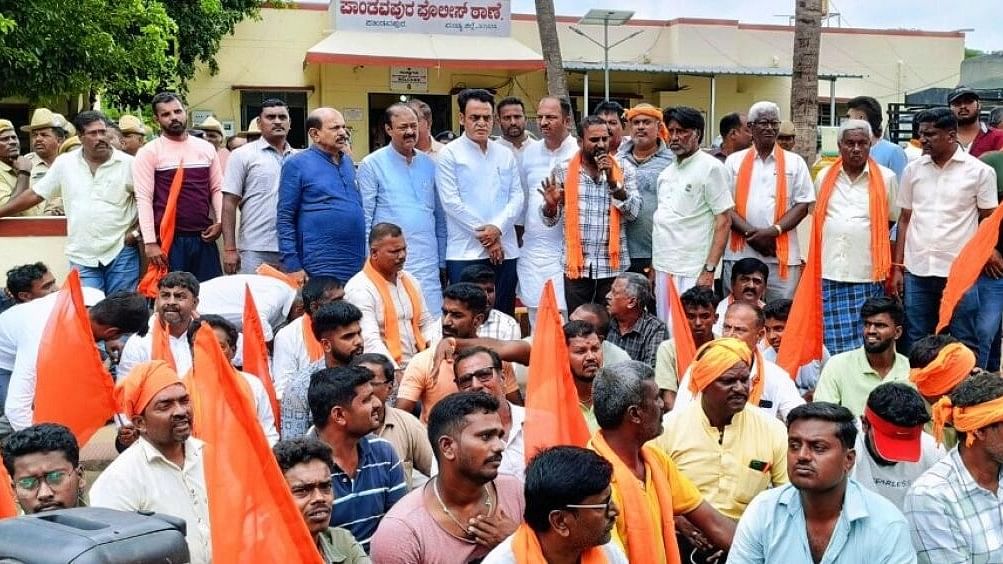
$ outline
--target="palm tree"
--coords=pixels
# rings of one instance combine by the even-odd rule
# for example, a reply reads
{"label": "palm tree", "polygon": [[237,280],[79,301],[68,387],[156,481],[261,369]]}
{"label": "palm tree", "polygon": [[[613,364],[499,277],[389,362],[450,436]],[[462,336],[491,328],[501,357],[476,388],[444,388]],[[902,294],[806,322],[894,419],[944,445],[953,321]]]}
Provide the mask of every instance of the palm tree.
{"label": "palm tree", "polygon": [[549,94],[557,96],[568,96],[567,78],[564,70],[557,29],[555,12],[553,0],[535,0],[536,14],[543,57],[546,63],[546,74]]}
{"label": "palm tree", "polygon": [[810,166],[815,160],[817,138],[816,129],[818,118],[818,71],[823,4],[823,0],[796,0],[791,92],[791,112],[796,131],[796,150]]}

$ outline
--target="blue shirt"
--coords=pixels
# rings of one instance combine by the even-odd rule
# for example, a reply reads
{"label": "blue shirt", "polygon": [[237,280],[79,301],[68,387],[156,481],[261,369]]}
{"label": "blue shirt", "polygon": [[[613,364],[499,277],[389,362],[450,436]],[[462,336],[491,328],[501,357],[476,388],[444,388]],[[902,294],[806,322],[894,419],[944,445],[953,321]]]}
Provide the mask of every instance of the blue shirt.
{"label": "blue shirt", "polygon": [[439,268],[445,268],[446,223],[435,187],[436,165],[432,158],[418,151],[409,163],[403,155],[390,145],[369,154],[363,159],[359,168],[357,180],[363,203],[366,234],[371,230],[372,225],[383,222],[393,223],[403,230],[407,246],[407,256],[404,268],[418,280],[429,311],[438,317],[442,304],[442,289],[440,283]]}
{"label": "blue shirt", "polygon": [[366,235],[361,196],[355,184],[355,172],[353,162],[347,154],[342,154],[339,165],[328,154],[315,145],[306,150],[289,157],[283,163],[280,180],[277,216],[277,227],[282,265],[289,272],[304,270],[311,276],[322,275],[335,276],[344,282],[361,270],[366,256]]}
{"label": "blue shirt", "polygon": [[870,149],[870,157],[874,159],[878,164],[890,169],[895,173],[897,178],[901,178],[902,173],[908,161],[908,159],[903,148],[896,144],[882,138],[873,144]]}
{"label": "blue shirt", "polygon": [[[911,544],[907,521],[897,507],[879,494],[870,491],[851,479],[847,484],[843,508],[820,564],[858,564],[870,562],[877,564],[911,564],[916,562],[916,553]],[[742,515],[727,560],[728,564],[762,563],[809,564],[813,562],[808,542],[806,521],[799,491],[792,484],[767,490],[755,497]]]}

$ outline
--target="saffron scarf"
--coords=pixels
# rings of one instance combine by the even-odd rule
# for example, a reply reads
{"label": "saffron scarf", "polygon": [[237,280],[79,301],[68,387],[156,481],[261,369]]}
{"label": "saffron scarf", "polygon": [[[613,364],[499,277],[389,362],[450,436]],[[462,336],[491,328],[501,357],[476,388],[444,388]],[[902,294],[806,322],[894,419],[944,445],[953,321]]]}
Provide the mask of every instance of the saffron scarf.
{"label": "saffron scarf", "polygon": [[951,392],[964,378],[968,376],[976,365],[976,357],[970,349],[961,343],[951,343],[941,349],[934,360],[924,367],[910,369],[910,380],[914,383],[921,394],[928,397],[937,397]]}
{"label": "saffron scarf", "polygon": [[998,240],[1003,213],[1003,206],[998,206],[990,216],[979,224],[976,233],[964,246],[951,265],[942,297],[939,312],[939,319],[936,329],[938,333],[950,323],[954,310],[964,295],[978,279],[986,263],[992,255]]}
{"label": "saffron scarf", "polygon": [[172,246],[175,234],[175,227],[177,211],[177,205],[184,179],[183,158],[179,163],[171,183],[164,214],[161,220],[159,232],[159,238],[164,264],[159,266],[151,262],[148,266],[146,271],[137,288],[137,292],[149,298],[156,298],[159,281],[163,279],[169,271],[169,253]]}
{"label": "saffron scarf", "polygon": [[966,447],[971,447],[974,441],[974,435],[970,432],[998,422],[1003,421],[1003,396],[981,404],[964,407],[954,407],[949,396],[943,396],[933,407],[934,436],[940,444],[943,439],[943,431],[945,424],[952,423],[956,430],[966,433]]}
{"label": "saffron scarf", "polygon": [[[517,529],[513,536],[511,547],[517,564],[548,564],[536,533],[524,521]],[[594,546],[582,551],[579,560],[580,564],[607,564],[608,560],[600,546]]]}
{"label": "saffron scarf", "polygon": [[[580,179],[582,163],[582,153],[580,150],[569,162],[567,176],[565,182],[565,232],[566,254],[566,276],[570,279],[579,279],[582,275],[585,268],[581,235],[579,200],[580,190]],[[609,229],[608,251],[611,266],[614,270],[619,269],[621,256],[620,251],[621,211],[614,206],[610,196]],[[619,185],[623,182],[623,172],[614,158],[609,180]]]}
{"label": "saffron scarf", "polygon": [[308,357],[312,363],[324,357],[324,350],[323,346],[315,336],[312,327],[312,320],[310,314],[304,314],[301,321],[302,325],[303,339],[304,344]]}
{"label": "saffron scarf", "polygon": [[631,564],[656,564],[663,561],[659,552],[664,552],[665,564],[680,564],[681,560],[675,534],[671,486],[664,470],[659,464],[657,456],[653,451],[655,447],[647,445],[641,446],[641,455],[644,461],[646,470],[651,473],[651,481],[654,487],[660,508],[662,536],[664,545],[661,551],[652,549],[650,545],[655,532],[651,530],[651,520],[644,492],[640,483],[632,471],[607,444],[601,432],[594,433],[590,443],[590,447],[612,464],[615,486],[621,497],[621,515],[625,520],[626,539],[623,539],[625,551]]}
{"label": "saffron scarf", "polygon": [[[752,172],[757,153],[754,147],[748,149],[742,161],[737,175],[735,201],[736,205],[735,210],[738,215],[745,218],[747,214]],[[779,145],[775,145],[773,154],[775,161],[776,190],[774,223],[778,223],[785,214],[788,192],[785,163],[785,152]],[[785,232],[776,237],[776,253],[778,261],[778,271],[781,278],[786,279],[788,275],[788,265],[790,246],[789,233]],[[730,240],[730,249],[735,252],[741,251],[746,245],[744,238],[738,233],[733,231]]]}
{"label": "saffron scarf", "polygon": [[[397,312],[390,294],[390,285],[372,265],[370,260],[367,260],[363,268],[363,272],[376,288],[381,297],[384,323],[384,341],[395,362],[400,363],[402,358],[402,343]],[[403,286],[412,306],[411,329],[415,340],[417,351],[426,349],[426,343],[420,331],[419,321],[423,313],[420,292],[410,279],[401,272],[397,278]]]}
{"label": "saffron scarf", "polygon": [[697,351],[690,375],[689,388],[690,392],[694,394],[699,393],[728,370],[740,362],[750,367],[753,361],[751,352],[745,342],[733,337],[724,337],[706,343]]}
{"label": "saffron scarf", "polygon": [[176,372],[177,368],[170,346],[170,334],[165,325],[155,313],[153,325],[151,329],[151,360],[163,360]]}

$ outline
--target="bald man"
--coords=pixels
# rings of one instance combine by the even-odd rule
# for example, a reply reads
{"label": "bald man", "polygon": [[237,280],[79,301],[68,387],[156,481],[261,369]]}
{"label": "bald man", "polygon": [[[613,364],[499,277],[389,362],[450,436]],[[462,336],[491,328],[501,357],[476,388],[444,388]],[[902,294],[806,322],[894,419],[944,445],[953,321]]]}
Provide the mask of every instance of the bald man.
{"label": "bald man", "polygon": [[354,165],[348,151],[349,135],[343,115],[334,108],[317,108],[307,116],[306,125],[311,142],[310,148],[285,159],[280,178],[277,224],[279,247],[283,269],[302,281],[307,276],[334,276],[341,280],[348,280],[361,270],[366,254],[365,219],[360,192],[356,189]]}

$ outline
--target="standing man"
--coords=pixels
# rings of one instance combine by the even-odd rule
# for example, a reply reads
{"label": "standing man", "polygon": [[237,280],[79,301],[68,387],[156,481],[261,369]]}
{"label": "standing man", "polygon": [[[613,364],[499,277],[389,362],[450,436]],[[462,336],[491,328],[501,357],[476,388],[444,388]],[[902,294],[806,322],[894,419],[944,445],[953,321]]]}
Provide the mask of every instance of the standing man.
{"label": "standing man", "polygon": [[348,280],[362,269],[365,258],[365,218],[360,194],[355,184],[355,169],[351,157],[347,152],[349,136],[342,113],[332,108],[323,107],[315,110],[307,116],[306,125],[312,144],[309,148],[286,159],[282,166],[279,189],[277,220],[278,242],[283,269],[299,280],[316,275],[334,276],[342,280]]}
{"label": "standing man", "polygon": [[134,157],[146,141],[147,129],[141,120],[134,116],[128,114],[124,114],[119,117],[118,125],[122,138],[122,151]]}
{"label": "standing man", "polygon": [[722,257],[730,230],[731,221],[729,213],[734,206],[730,185],[731,179],[727,169],[709,154],[699,149],[704,120],[699,111],[688,107],[676,107],[665,110],[664,120],[667,125],[669,149],[676,156],[657,178],[656,195],[656,207],[653,217],[652,252],[652,265],[654,269],[655,297],[659,319],[669,320],[668,284],[671,279],[680,295],[695,286],[713,288],[715,271]]}
{"label": "standing man", "polygon": [[418,115],[410,106],[397,102],[386,109],[385,116],[385,129],[391,144],[365,156],[359,167],[357,181],[362,198],[367,234],[377,223],[390,223],[400,226],[408,243],[407,256],[404,268],[418,280],[427,306],[436,315],[441,310],[442,294],[440,270],[445,268],[446,223],[435,187],[436,164],[432,158],[416,149],[419,125]]}
{"label": "standing man", "polygon": [[624,119],[624,108],[620,103],[610,100],[605,100],[597,105],[593,110],[592,115],[597,117],[608,126],[610,139],[609,142],[609,153],[613,154],[617,154],[621,145],[625,140],[624,133],[625,120]]}
{"label": "standing man", "polygon": [[650,283],[644,275],[633,272],[625,272],[616,278],[606,296],[607,307],[611,318],[610,328],[606,338],[613,344],[623,349],[634,360],[642,362],[654,369],[658,346],[668,338],[668,332],[664,323],[643,308],[651,299]]}
{"label": "standing man", "polygon": [[[214,146],[187,133],[187,111],[178,95],[164,91],[154,97],[152,103],[153,112],[161,129],[161,135],[140,149],[133,162],[133,175],[141,234],[147,259],[154,264],[169,266],[169,270],[191,272],[201,282],[222,274],[216,241],[221,234],[222,202],[222,169]],[[160,231],[174,177],[180,167],[184,167],[183,180],[178,199],[173,228],[176,236],[166,256],[160,245]]]}
{"label": "standing man", "polygon": [[495,269],[497,289],[495,307],[508,315],[513,315],[519,251],[514,226],[523,213],[524,195],[519,180],[519,170],[512,152],[489,138],[493,120],[494,98],[487,90],[467,89],[459,93],[460,119],[464,127],[464,135],[441,150],[438,160],[436,186],[446,217],[447,232],[446,265],[450,284],[459,281],[463,268],[472,264],[489,264]]}
{"label": "standing man", "polygon": [[871,125],[862,120],[848,119],[839,127],[837,144],[841,155],[839,161],[821,170],[815,179],[819,197],[813,221],[821,222],[821,277],[823,308],[824,345],[833,355],[862,346],[862,334],[857,330],[860,308],[868,298],[883,296],[891,262],[889,227],[898,219],[898,210],[895,204],[898,185],[895,173],[869,156],[876,146],[871,146]]}
{"label": "standing man", "polygon": [[790,413],[787,424],[788,447],[787,468],[791,483],[762,493],[752,500],[739,523],[728,559],[728,563],[745,564],[772,562],[807,562],[848,563],[877,562],[903,564],[915,562],[915,552],[909,539],[908,524],[902,514],[891,502],[849,478],[858,452],[854,448],[857,432],[851,412],[842,407],[821,402],[801,406]]}
{"label": "standing man", "polygon": [[219,158],[221,167],[225,173],[230,152],[225,146],[225,136],[222,125],[216,118],[210,115],[201,123],[194,126],[193,129],[203,132],[205,140],[215,147]]}
{"label": "standing man", "polygon": [[[33,161],[29,187],[32,187],[47,174],[56,158],[60,153],[60,148],[64,141],[73,134],[69,131],[74,129],[61,114],[55,113],[47,108],[38,108],[33,112],[30,124],[21,127],[21,131],[29,133],[29,139],[33,152],[27,156]],[[55,199],[48,202],[43,206],[45,215],[63,215],[61,200]]]}
{"label": "standing man", "polygon": [[897,177],[901,177],[907,163],[908,159],[903,148],[896,144],[882,137],[882,108],[875,98],[868,96],[859,96],[848,100],[847,105],[848,109],[846,117],[851,120],[860,120],[868,122],[870,131],[870,138],[871,144],[869,149],[870,157],[874,159],[877,164],[891,170]]}
{"label": "standing man", "polygon": [[521,154],[522,183],[526,201],[526,212],[523,220],[524,230],[518,265],[519,293],[520,302],[527,307],[531,326],[535,323],[537,308],[545,284],[548,279],[553,282],[559,310],[567,311],[562,264],[565,242],[564,233],[553,225],[538,210],[545,204],[545,197],[541,190],[557,168],[564,166],[574,157],[578,149],[578,143],[571,133],[572,108],[570,102],[564,97],[547,96],[540,100],[537,110],[537,118],[543,141],[529,145]]}
{"label": "standing man", "polygon": [[46,173],[28,189],[0,208],[0,217],[15,215],[46,201],[61,200],[67,219],[67,243],[65,251],[72,267],[79,270],[82,284],[99,289],[107,294],[135,289],[138,283],[140,264],[138,249],[136,200],[132,177],[133,157],[113,149],[108,141],[110,121],[100,112],[86,111],[77,115],[76,122],[83,146],[81,150],[68,153],[56,159]]}
{"label": "standing man", "polygon": [[722,117],[719,124],[719,133],[722,139],[721,147],[710,151],[711,155],[724,163],[729,155],[750,147],[753,139],[745,113],[732,112]]}
{"label": "standing man", "polygon": [[[223,186],[223,266],[226,274],[253,274],[262,263],[277,268],[281,267],[276,226],[279,183],[283,162],[296,151],[287,142],[290,124],[289,112],[285,102],[274,98],[263,101],[260,116],[261,138],[248,144],[248,149],[231,151],[225,171]],[[240,209],[240,233],[236,235],[237,213]]]}
{"label": "standing man", "polygon": [[566,163],[556,166],[549,177],[544,179],[543,204],[539,208],[544,226],[554,226],[559,233],[563,233],[564,255],[564,298],[569,311],[573,311],[583,304],[600,302],[610,291],[614,278],[628,270],[631,263],[627,227],[638,216],[642,200],[636,188],[633,168],[624,165],[624,161],[609,151],[610,133],[605,121],[595,116],[587,116],[578,126],[578,153]]}
{"label": "standing man", "polygon": [[766,302],[779,298],[792,298],[800,278],[802,259],[796,228],[806,216],[810,205],[815,199],[809,171],[804,159],[779,147],[776,142],[780,124],[780,109],[774,102],[756,102],[748,111],[753,137],[753,147],[730,155],[725,164],[735,179],[733,194],[736,206],[731,212],[731,241],[725,252],[722,276],[726,294],[730,289],[731,270],[736,261],[745,258],[757,258],[770,266],[766,296]]}
{"label": "standing man", "polygon": [[777,144],[785,150],[790,151],[794,150],[796,139],[796,131],[794,123],[788,120],[783,120],[778,131],[777,138]]}
{"label": "standing man", "polygon": [[434,139],[431,133],[434,123],[431,107],[423,101],[417,98],[413,98],[406,103],[410,107],[418,114],[418,132],[415,147],[417,150],[431,157],[434,161],[438,161],[438,157],[445,145]]}
{"label": "standing man", "polygon": [[526,129],[527,120],[523,101],[517,97],[511,96],[499,101],[496,108],[501,134],[497,140],[500,144],[509,148],[515,156],[517,161],[521,163],[523,151],[537,142]]}
{"label": "standing man", "polygon": [[[925,154],[908,165],[902,177],[896,203],[901,210],[894,252],[892,281],[900,296],[904,294],[906,329],[900,348],[907,351],[918,339],[935,332],[941,300],[951,264],[964,246],[974,235],[979,222],[990,215],[998,203],[994,171],[957,145],[958,121],[947,107],[921,111],[916,117]],[[983,352],[977,329],[979,310],[978,292],[969,290],[955,308],[949,332],[982,356]],[[986,265],[996,271],[1003,265],[997,255]]]}
{"label": "standing man", "polygon": [[987,152],[1003,149],[1003,132],[993,127],[988,127],[980,120],[981,110],[981,104],[979,95],[976,90],[960,85],[948,95],[948,104],[958,123],[957,141],[963,150],[974,157],[978,157]]}
{"label": "standing man", "polygon": [[[15,196],[27,190],[29,186],[33,163],[29,156],[20,156],[20,141],[12,121],[0,119],[0,204],[6,203]],[[41,212],[39,208],[20,212],[20,216],[36,215]]]}

